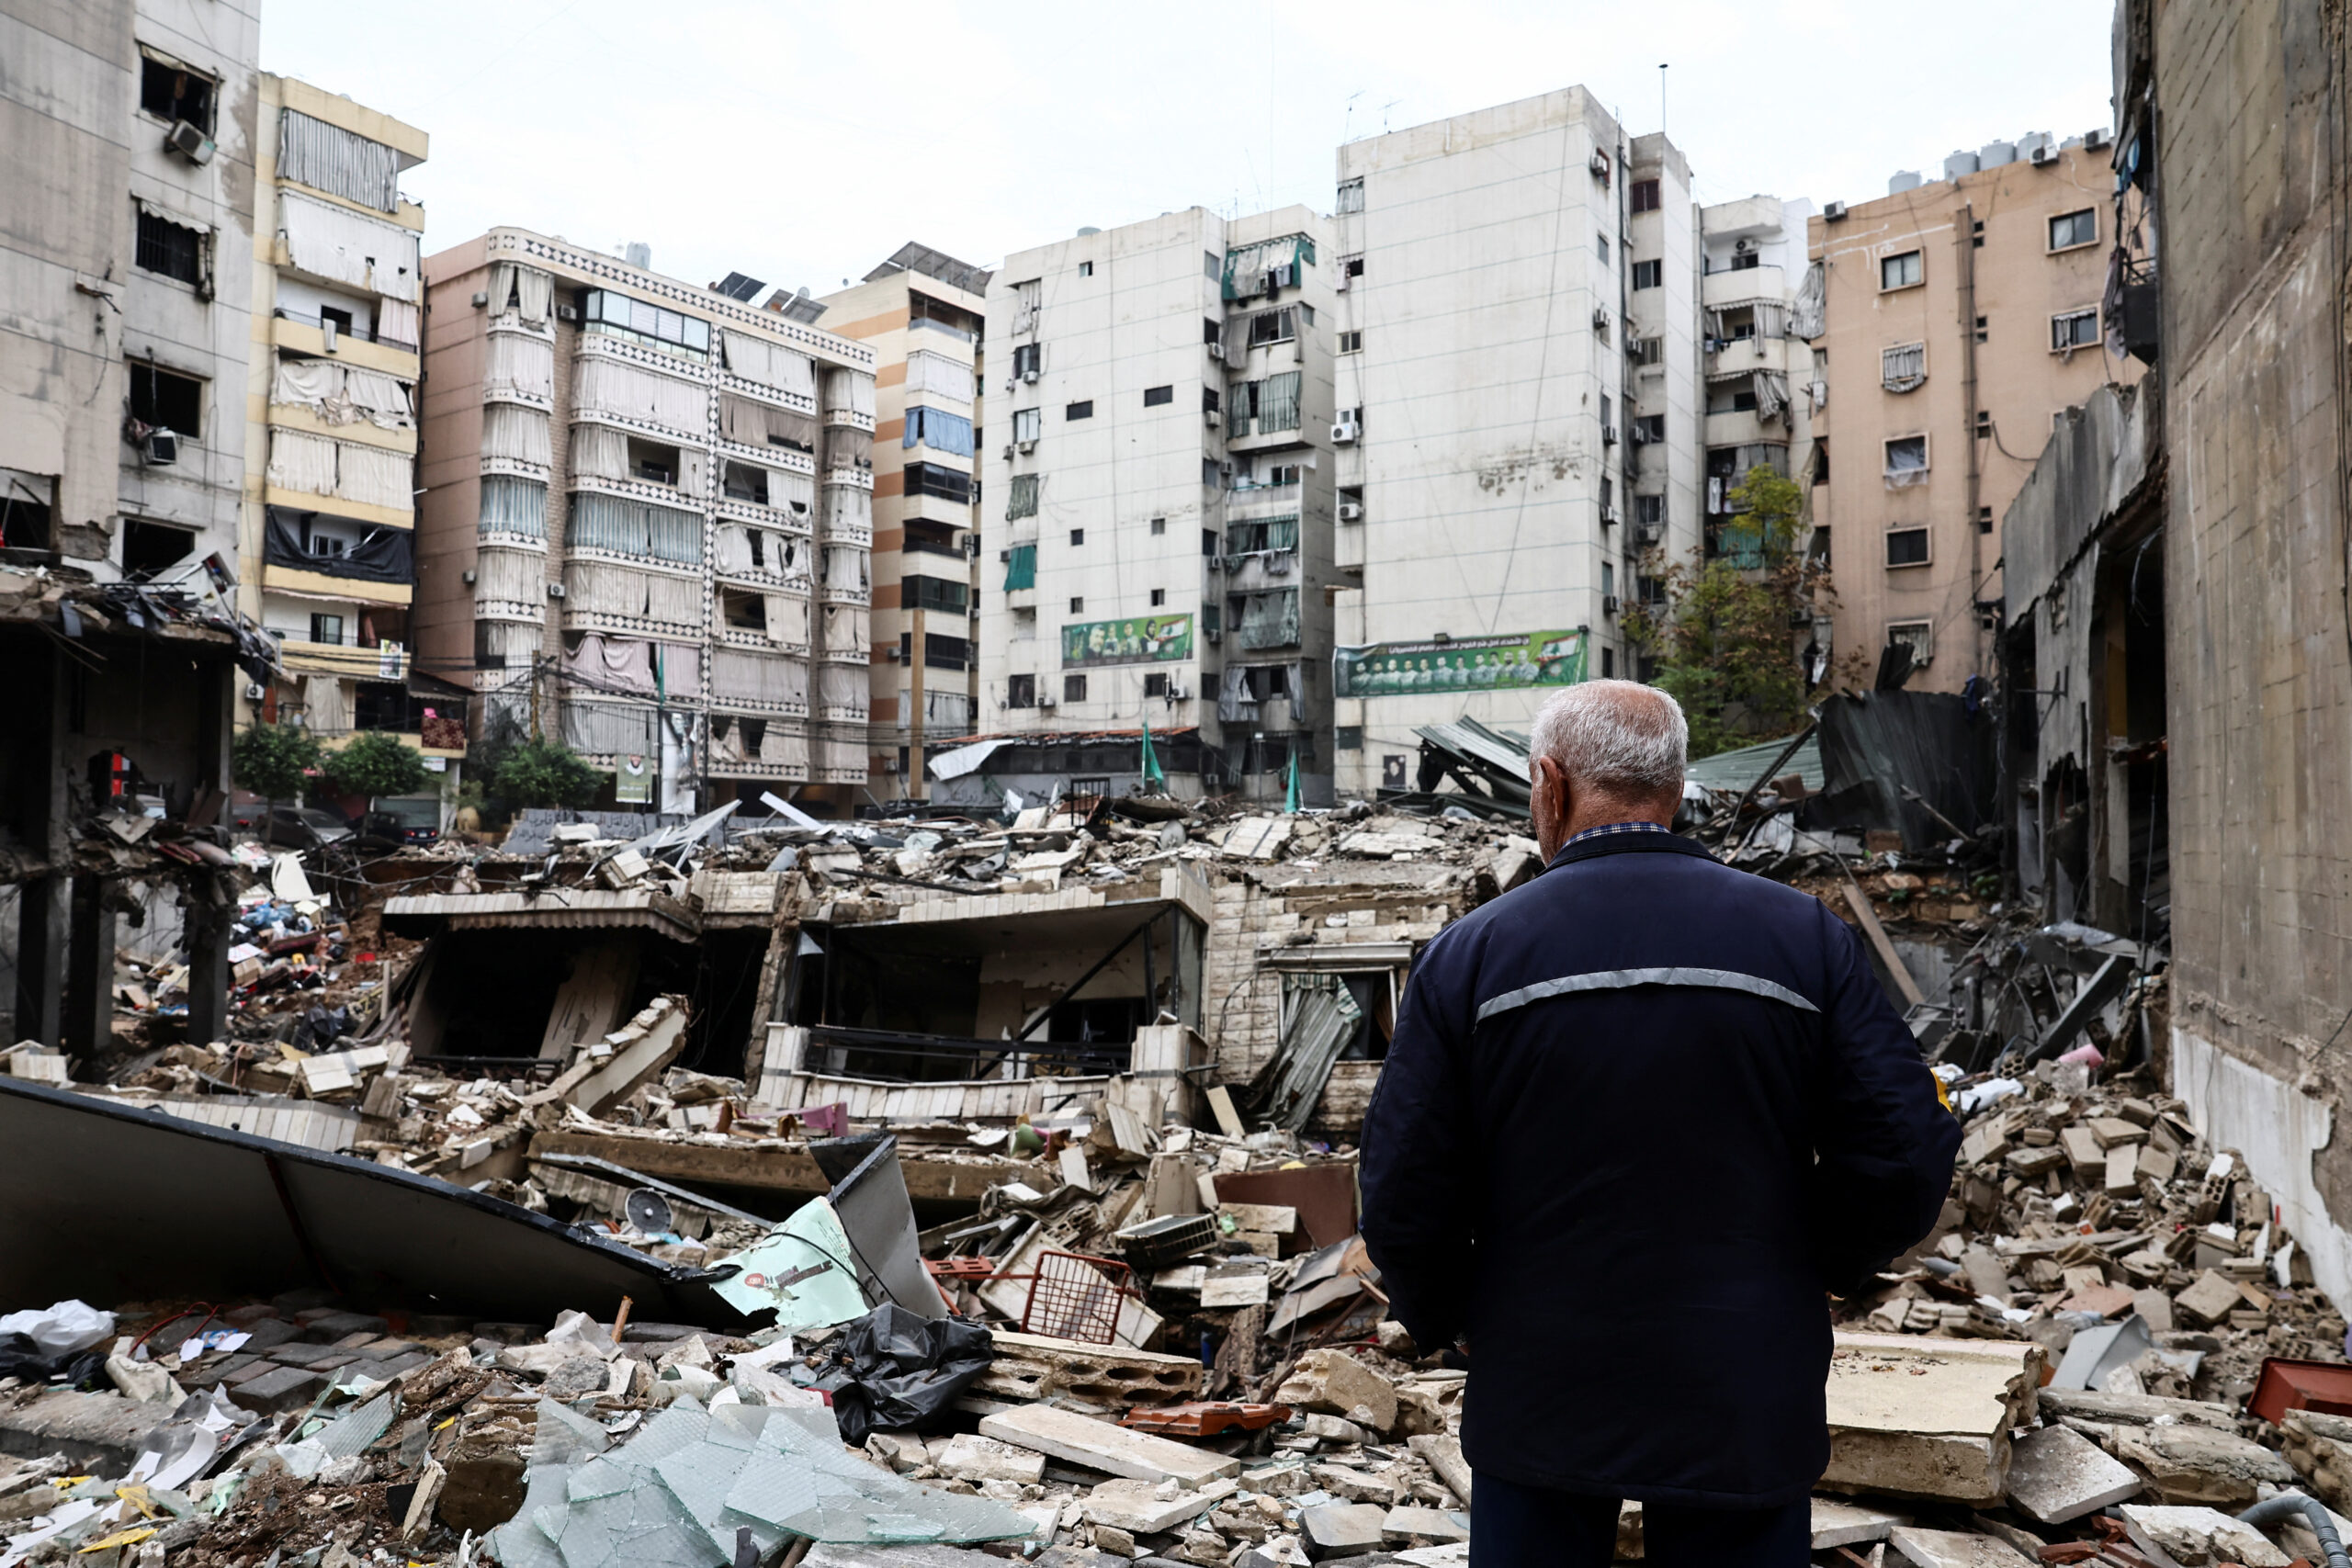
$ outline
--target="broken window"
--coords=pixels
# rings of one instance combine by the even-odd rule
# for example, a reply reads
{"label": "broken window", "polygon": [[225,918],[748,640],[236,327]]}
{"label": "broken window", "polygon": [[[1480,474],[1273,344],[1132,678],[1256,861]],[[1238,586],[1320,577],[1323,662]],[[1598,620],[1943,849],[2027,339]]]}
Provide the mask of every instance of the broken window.
{"label": "broken window", "polygon": [[764,505],[769,504],[768,470],[755,466],[729,461],[725,465],[723,484],[727,498]]}
{"label": "broken window", "polygon": [[0,468],[0,548],[48,548],[51,538],[57,483],[55,477]]}
{"label": "broken window", "polygon": [[1295,307],[1255,313],[1250,319],[1249,343],[1253,347],[1293,339],[1295,335],[1296,317]]}
{"label": "broken window", "polygon": [[1040,477],[1035,474],[1012,475],[1009,486],[1006,517],[1008,521],[1036,516]]}
{"label": "broken window", "polygon": [[1633,423],[1634,438],[1637,443],[1663,443],[1666,439],[1666,415],[1660,414],[1637,415]]}
{"label": "broken window", "polygon": [[136,265],[141,268],[187,284],[200,286],[206,279],[207,231],[180,223],[152,211],[142,203],[138,213],[135,254]]}
{"label": "broken window", "polygon": [[[154,523],[134,518],[125,518],[123,527],[122,567],[126,578],[139,581],[149,581],[159,572],[191,556],[198,535],[187,528]],[[0,528],[13,545],[13,530]]]}
{"label": "broken window", "polygon": [[1035,676],[1033,672],[1009,675],[1005,706],[1012,708],[1034,708],[1036,705]]}
{"label": "broken window", "polygon": [[1881,258],[1881,286],[1883,290],[1890,290],[1919,285],[1922,280],[1922,253],[1917,249]]}
{"label": "broken window", "polygon": [[1887,440],[1884,445],[1885,459],[1885,476],[1890,485],[1921,482],[1928,467],[1928,438],[1924,434]]}
{"label": "broken window", "polygon": [[2100,342],[2101,334],[2098,311],[2094,308],[2053,316],[2052,323],[2052,347],[2053,352],[2068,352],[2080,347],[2095,345]]}
{"label": "broken window", "polygon": [[1342,214],[1365,211],[1365,193],[1364,179],[1359,178],[1342,182],[1337,186],[1334,213]]}
{"label": "broken window", "polygon": [[1013,350],[1012,374],[1022,380],[1033,380],[1041,373],[1042,360],[1042,345],[1034,343],[1016,345]]}
{"label": "broken window", "polygon": [[1887,646],[1892,647],[1901,646],[1910,649],[1913,668],[1925,667],[1932,659],[1933,622],[1925,620],[1890,623],[1887,628]]}
{"label": "broken window", "polygon": [[1883,349],[1883,387],[1890,392],[1907,393],[1924,383],[1924,342]]}
{"label": "broken window", "polygon": [[205,382],[145,363],[134,363],[130,367],[130,412],[132,418],[151,427],[169,430],[189,441],[199,440]]}
{"label": "broken window", "polygon": [[187,121],[209,137],[213,132],[216,84],[212,78],[154,54],[141,54],[141,107],[143,111],[169,122]]}

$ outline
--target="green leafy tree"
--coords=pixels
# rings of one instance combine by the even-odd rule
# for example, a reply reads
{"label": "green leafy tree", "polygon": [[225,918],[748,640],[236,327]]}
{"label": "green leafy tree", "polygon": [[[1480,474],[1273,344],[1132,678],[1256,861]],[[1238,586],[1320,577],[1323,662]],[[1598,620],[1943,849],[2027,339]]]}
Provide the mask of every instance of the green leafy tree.
{"label": "green leafy tree", "polygon": [[411,795],[424,788],[428,779],[422,752],[388,733],[369,731],[356,735],[342,750],[326,755],[324,762],[327,777],[339,793],[373,798]]}
{"label": "green leafy tree", "polygon": [[492,792],[511,808],[541,807],[584,807],[595,799],[605,778],[571,749],[556,741],[535,738],[514,744],[497,761],[492,782]]}
{"label": "green leafy tree", "polygon": [[321,747],[310,731],[287,725],[254,723],[234,736],[232,750],[232,774],[235,784],[272,802],[300,799],[304,791],[307,773],[320,765]]}
{"label": "green leafy tree", "polygon": [[1660,661],[1655,682],[1683,705],[1690,726],[1691,756],[1702,757],[1801,728],[1817,689],[1809,687],[1799,656],[1797,631],[1833,593],[1826,570],[1799,549],[1803,493],[1795,482],[1759,464],[1729,494],[1736,512],[1718,535],[1714,559],[1670,564],[1653,557],[1666,592],[1663,609],[1644,605],[1626,616],[1626,630],[1634,640],[1655,650]]}

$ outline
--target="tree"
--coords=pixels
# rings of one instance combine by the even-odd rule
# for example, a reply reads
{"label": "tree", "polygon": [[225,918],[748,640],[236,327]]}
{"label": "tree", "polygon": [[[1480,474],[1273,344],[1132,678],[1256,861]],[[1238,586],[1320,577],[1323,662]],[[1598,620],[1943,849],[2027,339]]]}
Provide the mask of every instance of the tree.
{"label": "tree", "polygon": [[373,798],[411,795],[424,788],[428,779],[422,753],[388,732],[360,732],[341,750],[327,755],[324,761],[327,777],[340,793]]}
{"label": "tree", "polygon": [[1818,689],[1809,684],[1798,653],[1794,629],[1810,620],[1817,604],[1834,597],[1826,570],[1798,548],[1803,495],[1797,483],[1759,464],[1729,493],[1736,515],[1718,533],[1715,559],[1664,566],[1665,606],[1661,612],[1645,604],[1626,616],[1628,636],[1659,654],[1656,683],[1682,704],[1690,725],[1691,757],[1702,757],[1801,728]]}
{"label": "tree", "polygon": [[303,793],[307,774],[318,766],[322,749],[309,731],[286,725],[256,723],[237,733],[232,746],[232,773],[235,784],[270,801],[299,800]]}
{"label": "tree", "polygon": [[594,800],[603,786],[605,777],[571,749],[557,741],[536,738],[514,744],[498,759],[492,783],[492,792],[511,807],[582,807]]}

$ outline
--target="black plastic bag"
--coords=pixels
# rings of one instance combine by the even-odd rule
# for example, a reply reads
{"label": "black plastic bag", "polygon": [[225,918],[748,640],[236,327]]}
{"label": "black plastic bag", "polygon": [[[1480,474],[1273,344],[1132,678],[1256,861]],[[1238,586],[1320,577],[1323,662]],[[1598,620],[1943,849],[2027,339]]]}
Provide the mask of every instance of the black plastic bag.
{"label": "black plastic bag", "polygon": [[0,1336],[0,1377],[17,1377],[30,1384],[46,1385],[53,1382],[60,1387],[86,1391],[112,1387],[103,1370],[107,1349],[104,1347],[67,1353],[55,1358],[44,1357],[31,1337],[19,1332]]}
{"label": "black plastic bag", "polygon": [[844,1442],[861,1446],[873,1430],[921,1429],[938,1423],[954,1399],[993,1364],[993,1337],[981,1325],[956,1317],[927,1320],[891,1303],[886,1303],[848,1325],[826,1349],[831,1363],[813,1386],[831,1394],[837,1425]]}

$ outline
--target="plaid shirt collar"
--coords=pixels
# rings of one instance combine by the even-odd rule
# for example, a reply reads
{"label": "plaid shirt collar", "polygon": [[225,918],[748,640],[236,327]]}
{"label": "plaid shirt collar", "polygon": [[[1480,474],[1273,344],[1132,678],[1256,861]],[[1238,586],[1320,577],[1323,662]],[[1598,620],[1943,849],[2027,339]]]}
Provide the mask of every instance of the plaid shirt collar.
{"label": "plaid shirt collar", "polygon": [[1580,831],[1565,841],[1562,846],[1563,850],[1586,840],[1607,835],[1641,832],[1670,833],[1672,829],[1650,821],[1624,821],[1599,826]]}

